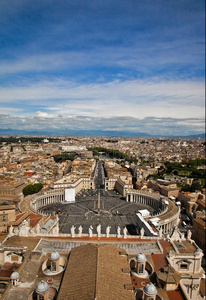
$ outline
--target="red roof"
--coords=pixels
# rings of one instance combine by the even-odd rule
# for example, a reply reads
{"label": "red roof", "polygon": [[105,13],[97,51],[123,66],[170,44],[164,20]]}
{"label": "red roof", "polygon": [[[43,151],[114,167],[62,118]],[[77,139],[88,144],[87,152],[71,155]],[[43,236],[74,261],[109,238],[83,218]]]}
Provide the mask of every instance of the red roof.
{"label": "red roof", "polygon": [[33,227],[37,224],[42,217],[39,215],[34,214],[30,214],[30,226]]}
{"label": "red roof", "polygon": [[137,277],[131,274],[131,280],[134,288],[137,289],[143,289],[146,284],[146,283],[150,282],[150,278],[149,277],[147,278],[143,278]]}
{"label": "red roof", "polygon": [[178,300],[185,300],[185,299],[182,294],[180,290],[175,290],[177,291],[167,291],[167,294],[170,300],[175,300],[173,299]]}
{"label": "red roof", "polygon": [[0,277],[6,277],[10,278],[10,277],[13,272],[13,270],[1,270],[0,273]]}
{"label": "red roof", "polygon": [[13,273],[13,270],[19,267],[21,265],[16,263],[10,263],[8,262],[4,264],[2,268],[7,270],[11,270]]}
{"label": "red roof", "polygon": [[170,248],[171,250],[172,245],[169,242],[165,241],[161,241],[160,243],[163,249],[163,254],[151,254],[152,260],[153,260],[154,268],[154,272],[158,270],[163,267],[168,265],[168,263],[166,259],[167,253],[168,255]]}
{"label": "red roof", "polygon": [[24,174],[24,176],[31,176],[35,174],[37,172],[35,171],[26,171]]}

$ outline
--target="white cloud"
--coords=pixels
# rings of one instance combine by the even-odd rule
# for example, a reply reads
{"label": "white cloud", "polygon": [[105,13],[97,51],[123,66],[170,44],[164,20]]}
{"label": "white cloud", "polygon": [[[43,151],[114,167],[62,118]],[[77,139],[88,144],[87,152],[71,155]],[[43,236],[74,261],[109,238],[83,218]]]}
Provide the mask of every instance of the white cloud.
{"label": "white cloud", "polygon": [[1,114],[4,113],[6,115],[8,115],[8,113],[15,113],[13,114],[17,113],[22,112],[22,109],[18,108],[4,106],[0,106],[0,110]]}
{"label": "white cloud", "polygon": [[174,81],[158,81],[156,77],[154,80],[127,80],[125,81],[117,80],[106,83],[82,84],[78,84],[74,82],[58,79],[50,81],[43,81],[20,86],[12,86],[0,88],[0,102],[5,108],[5,102],[12,104],[14,108],[19,101],[24,104],[22,110],[26,108],[28,112],[34,106],[39,106],[40,112],[36,112],[44,118],[50,117],[47,113],[52,111],[57,114],[74,116],[78,115],[91,116],[95,117],[100,116],[108,117],[115,116],[127,116],[139,118],[143,118],[148,116],[161,117],[183,118],[204,117],[204,93],[205,91],[204,82],[188,80]]}
{"label": "white cloud", "polygon": [[49,114],[46,112],[37,111],[36,113],[36,117],[41,118],[52,118],[55,116],[50,114]]}
{"label": "white cloud", "polygon": [[1,128],[11,128],[29,130],[45,130],[58,129],[60,134],[64,130],[85,130],[122,131],[143,132],[155,135],[184,135],[204,132],[204,119],[192,118],[194,119],[162,118],[149,117],[140,119],[139,118],[123,117],[113,117],[109,118],[99,117],[90,117],[82,116],[70,117],[54,115],[55,114],[43,114],[42,112],[38,112],[35,116],[28,116],[24,117],[20,116],[19,117],[10,115],[2,114],[0,116],[0,120]]}

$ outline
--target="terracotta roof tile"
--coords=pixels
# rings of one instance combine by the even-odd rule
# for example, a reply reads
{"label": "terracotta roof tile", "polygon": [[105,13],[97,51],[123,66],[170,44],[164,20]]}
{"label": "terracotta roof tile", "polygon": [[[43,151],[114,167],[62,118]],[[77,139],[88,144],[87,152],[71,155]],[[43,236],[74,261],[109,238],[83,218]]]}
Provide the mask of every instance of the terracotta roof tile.
{"label": "terracotta roof tile", "polygon": [[157,271],[156,272],[157,277],[162,281],[164,281],[166,283],[175,284],[179,284],[179,283],[181,276],[178,274],[177,273],[171,266],[166,266],[163,268],[161,268]]}
{"label": "terracotta roof tile", "polygon": [[183,295],[180,290],[175,290],[177,291],[167,291],[167,294],[170,300],[175,300],[173,299],[178,300],[185,300],[184,296]]}
{"label": "terracotta roof tile", "polygon": [[151,254],[152,259],[153,261],[154,271],[156,271],[163,267],[167,266],[168,263],[167,262],[166,257],[169,252],[169,251],[173,249],[171,244],[169,242],[165,241],[161,241],[160,243],[162,247],[163,251],[163,254]]}
{"label": "terracotta roof tile", "polygon": [[74,300],[78,299],[87,300],[95,299],[95,297],[99,300],[117,300],[115,299],[126,300],[135,299],[133,291],[127,290],[125,286],[131,286],[131,282],[129,274],[122,271],[122,269],[128,268],[127,260],[125,256],[119,254],[120,249],[111,245],[105,245],[89,244],[72,249],[59,293],[58,300]]}

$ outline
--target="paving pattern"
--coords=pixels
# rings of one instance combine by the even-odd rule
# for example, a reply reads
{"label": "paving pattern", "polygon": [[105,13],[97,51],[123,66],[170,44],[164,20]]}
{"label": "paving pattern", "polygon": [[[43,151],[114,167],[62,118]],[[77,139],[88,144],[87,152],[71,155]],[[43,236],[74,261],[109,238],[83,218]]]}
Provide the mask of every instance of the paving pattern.
{"label": "paving pattern", "polygon": [[136,212],[141,209],[148,209],[152,215],[155,211],[152,207],[140,204],[134,203],[129,203],[114,191],[109,191],[101,190],[101,213],[99,216],[97,213],[97,205],[98,199],[97,190],[93,191],[87,190],[76,196],[75,203],[65,204],[59,203],[48,205],[42,208],[41,211],[45,213],[51,213],[55,211],[59,215],[60,233],[70,233],[72,224],[76,226],[76,234],[78,231],[78,227],[81,225],[83,228],[83,234],[88,234],[89,226],[92,225],[94,229],[92,233],[96,234],[96,228],[98,224],[101,224],[101,230],[102,234],[106,234],[106,227],[111,226],[110,234],[117,234],[117,227],[120,226],[122,232],[123,228],[126,226],[130,235],[139,235],[140,228],[136,225],[137,221]]}
{"label": "paving pattern", "polygon": [[[118,193],[112,190],[104,190],[104,171],[102,162],[99,161],[93,173],[96,182],[95,189],[87,190],[83,190],[75,196],[75,203],[55,203],[45,206],[40,209],[40,212],[48,214],[53,214],[53,212],[57,213],[59,217],[59,232],[66,234],[71,233],[71,227],[75,225],[75,232],[78,233],[79,226],[83,227],[82,234],[88,234],[90,225],[93,225],[93,234],[97,234],[97,226],[101,223],[101,233],[105,235],[107,226],[110,226],[110,234],[117,234],[118,225],[121,229],[121,235],[125,226],[127,227],[128,233],[130,235],[140,235],[140,229],[137,223],[136,211],[143,209],[147,209],[152,216],[155,212],[153,207],[137,203],[129,203]],[[24,209],[28,210],[28,203],[30,199],[28,198],[22,204]],[[98,195],[100,192],[100,214],[98,214]]]}

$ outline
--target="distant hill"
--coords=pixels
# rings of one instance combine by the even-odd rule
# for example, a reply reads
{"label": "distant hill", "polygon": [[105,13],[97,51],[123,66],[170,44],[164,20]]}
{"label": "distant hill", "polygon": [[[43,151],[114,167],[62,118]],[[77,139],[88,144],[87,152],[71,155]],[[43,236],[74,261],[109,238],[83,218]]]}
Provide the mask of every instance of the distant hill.
{"label": "distant hill", "polygon": [[197,134],[193,134],[186,136],[179,135],[179,136],[152,135],[144,132],[138,132],[118,131],[114,131],[92,130],[70,130],[65,129],[61,130],[57,129],[52,129],[48,128],[47,130],[29,130],[7,129],[0,129],[0,135],[16,135],[47,136],[97,136],[118,137],[158,137],[179,138],[186,138],[201,139],[205,139],[205,133]]}
{"label": "distant hill", "polygon": [[58,135],[65,136],[103,136],[120,137],[124,136],[133,137],[147,137],[151,136],[151,135],[147,133],[139,132],[133,133],[135,132],[119,131],[112,131],[92,130],[65,130],[67,129],[59,130],[50,129],[46,130],[27,130],[7,129],[0,129],[0,135],[45,135],[54,136]]}
{"label": "distant hill", "polygon": [[187,136],[188,138],[201,139],[205,139],[205,133],[203,133],[201,134],[193,135]]}

